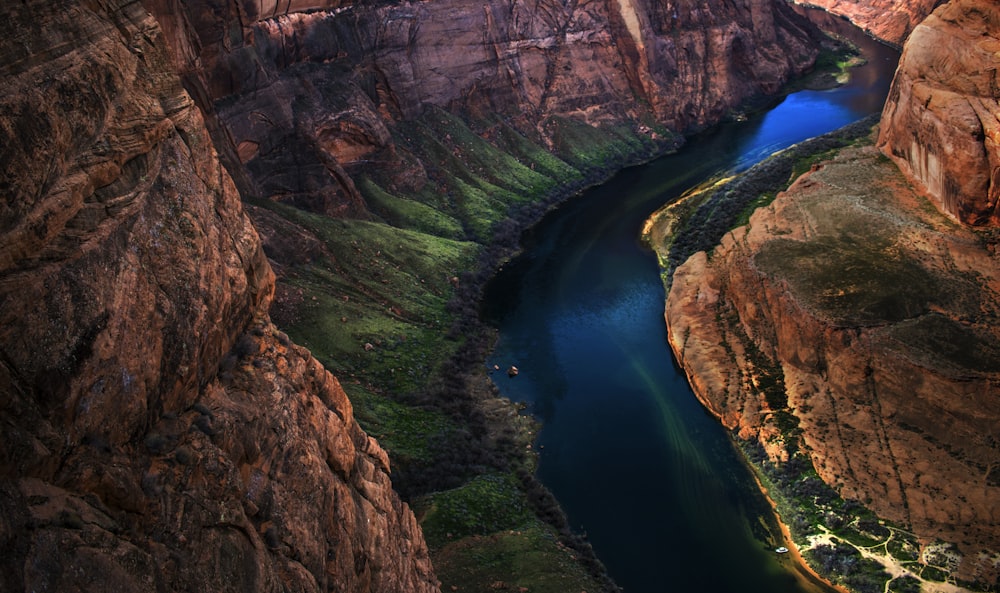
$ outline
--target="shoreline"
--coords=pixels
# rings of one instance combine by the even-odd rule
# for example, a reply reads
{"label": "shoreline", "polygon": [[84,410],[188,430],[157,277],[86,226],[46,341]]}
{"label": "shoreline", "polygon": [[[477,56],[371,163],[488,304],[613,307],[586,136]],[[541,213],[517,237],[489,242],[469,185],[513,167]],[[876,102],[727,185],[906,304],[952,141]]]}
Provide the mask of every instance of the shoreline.
{"label": "shoreline", "polygon": [[789,550],[787,554],[792,560],[795,565],[797,576],[812,587],[818,587],[822,591],[842,593],[852,593],[848,588],[834,583],[817,572],[809,564],[802,554],[797,543],[792,536],[789,527],[782,519],[777,502],[771,497],[768,489],[761,481],[756,467],[740,452],[741,456],[751,471],[758,489],[770,505],[775,522],[779,526],[785,545]]}
{"label": "shoreline", "polygon": [[[750,471],[758,490],[770,506],[771,516],[778,527],[784,540],[780,542],[790,550],[786,555],[790,557],[795,570],[791,571],[804,586],[812,593],[854,593],[842,585],[836,584],[822,576],[808,563],[802,554],[797,543],[793,538],[789,527],[783,520],[777,503],[761,480],[758,469],[735,442],[735,438],[730,433],[730,439],[737,454]],[[710,406],[708,401],[696,387],[689,372],[673,349],[673,342],[670,341],[671,351],[678,366],[683,372],[698,403],[724,427],[731,431],[732,427],[727,426],[722,417]],[[672,333],[672,327],[667,322],[668,335]]]}

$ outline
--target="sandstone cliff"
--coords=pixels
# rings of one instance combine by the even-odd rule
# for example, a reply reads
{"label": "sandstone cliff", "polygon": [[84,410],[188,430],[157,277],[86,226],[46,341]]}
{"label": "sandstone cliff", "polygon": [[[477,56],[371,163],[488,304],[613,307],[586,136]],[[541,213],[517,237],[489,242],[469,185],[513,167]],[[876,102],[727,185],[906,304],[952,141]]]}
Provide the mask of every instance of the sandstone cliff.
{"label": "sandstone cliff", "polygon": [[354,422],[351,406],[336,380],[266,321],[274,278],[232,180],[220,164],[199,112],[173,72],[160,27],[138,2],[7,2],[0,11],[11,31],[0,44],[0,187],[5,195],[0,214],[0,493],[1,589],[63,591],[272,590],[436,590],[436,583],[414,517],[390,489],[387,456]]}
{"label": "sandstone cliff", "polygon": [[993,2],[964,0],[949,3],[936,10],[922,25],[916,28],[907,43],[885,107],[879,145],[915,183],[927,192],[938,208],[966,224],[995,226],[1000,224],[1000,95],[996,83],[997,56],[1000,51],[1000,8]]}
{"label": "sandstone cliff", "polygon": [[[995,170],[995,92],[986,82],[995,60],[997,9],[991,2],[956,0],[940,8],[910,35],[878,135],[882,150],[894,156],[890,162],[872,144],[846,150],[802,177],[742,227],[728,234],[710,257],[701,251],[676,270],[665,310],[671,344],[701,401],[743,437],[761,442],[771,459],[780,463],[806,456],[826,484],[918,536],[924,550],[920,563],[932,564],[959,579],[992,585],[1000,573],[1000,449],[996,427],[1000,425],[1000,276],[995,231],[960,223],[996,224],[992,182]],[[826,533],[839,529],[833,509],[820,506],[817,522]],[[944,557],[934,551],[952,547]]]}
{"label": "sandstone cliff", "polygon": [[571,120],[597,126],[626,123],[637,129],[660,125],[677,132],[714,122],[748,99],[777,91],[785,80],[809,67],[816,54],[815,33],[782,2],[754,0],[740,5],[673,0],[664,3],[641,0],[473,4],[457,0],[391,3],[280,3],[267,7],[243,0],[208,0],[201,2],[145,0],[147,6],[164,24],[180,71],[204,111],[217,115],[220,128],[216,138],[245,195],[257,195],[337,216],[368,216],[368,210],[356,184],[357,175],[377,169],[387,172],[391,191],[412,196],[433,180],[431,154],[413,153],[397,123],[416,119],[430,106],[461,114],[472,126],[491,127],[502,121],[537,143],[559,152],[562,121]]}
{"label": "sandstone cliff", "polygon": [[[744,437],[760,440],[774,460],[787,460],[799,447],[807,453],[823,480],[849,499],[860,501],[882,516],[915,531],[926,543],[938,539],[959,545],[965,558],[961,576],[995,580],[1000,512],[997,429],[1000,420],[999,359],[1000,269],[987,238],[957,226],[924,204],[892,164],[871,148],[845,150],[833,161],[804,176],[769,206],[756,211],[749,224],[728,234],[709,260],[702,251],[676,270],[666,308],[671,343],[697,394],[710,410]],[[778,394],[764,389],[778,383]]]}
{"label": "sandstone cliff", "polygon": [[822,8],[833,14],[847,18],[875,37],[900,47],[913,29],[937,7],[945,0],[810,0],[806,2],[795,0],[800,4]]}

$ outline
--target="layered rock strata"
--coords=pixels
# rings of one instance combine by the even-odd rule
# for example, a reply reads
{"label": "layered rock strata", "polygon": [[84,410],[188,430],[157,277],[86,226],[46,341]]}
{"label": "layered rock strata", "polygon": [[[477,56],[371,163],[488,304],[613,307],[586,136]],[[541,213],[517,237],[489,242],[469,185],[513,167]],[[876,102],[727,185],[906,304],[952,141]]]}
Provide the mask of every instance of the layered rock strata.
{"label": "layered rock strata", "polygon": [[996,73],[1000,52],[1000,7],[987,0],[956,0],[941,7],[914,30],[907,43],[884,110],[879,145],[915,183],[926,191],[938,208],[965,224],[995,226],[1000,224],[1000,93],[997,86]]}
{"label": "layered rock strata", "polygon": [[[676,270],[666,307],[671,345],[703,404],[745,438],[756,438],[780,462],[796,444],[806,451],[823,480],[847,498],[862,502],[880,515],[912,530],[927,543],[939,539],[958,545],[964,558],[956,571],[962,578],[990,583],[997,578],[996,554],[1000,547],[1000,450],[996,426],[1000,426],[1000,305],[1000,270],[990,238],[959,226],[925,204],[897,169],[870,147],[843,150],[834,160],[803,176],[769,206],[756,211],[749,224],[728,234],[710,258],[701,251]],[[762,384],[779,378],[788,402],[762,394]],[[800,438],[781,427],[781,415],[796,416]]]}
{"label": "layered rock strata", "polygon": [[805,1],[795,0],[800,4],[821,8],[833,14],[847,18],[873,36],[897,46],[902,46],[911,31],[939,5],[946,0],[811,0]]}
{"label": "layered rock strata", "polygon": [[17,2],[0,9],[11,33],[0,43],[0,189],[0,426],[1,590],[105,591],[238,590],[432,591],[436,584],[415,519],[390,488],[386,454],[359,429],[341,386],[305,351],[294,346],[265,320],[275,280],[231,178],[220,164],[199,111],[174,74],[160,27],[138,2],[103,0],[92,2]]}
{"label": "layered rock strata", "polygon": [[675,0],[653,3],[642,0],[472,4],[456,0],[387,4],[282,4],[270,8],[239,0],[188,2],[145,0],[147,6],[165,26],[180,70],[205,111],[218,115],[220,151],[229,158],[244,193],[283,201],[336,216],[367,216],[367,209],[354,181],[359,170],[377,168],[392,172],[394,191],[416,193],[429,181],[423,155],[411,155],[395,135],[397,123],[416,117],[433,105],[489,126],[500,119],[550,149],[563,117],[597,126],[606,124],[663,125],[677,132],[711,123],[750,98],[777,91],[785,80],[809,67],[816,55],[815,32],[780,1],[754,0],[739,5]]}

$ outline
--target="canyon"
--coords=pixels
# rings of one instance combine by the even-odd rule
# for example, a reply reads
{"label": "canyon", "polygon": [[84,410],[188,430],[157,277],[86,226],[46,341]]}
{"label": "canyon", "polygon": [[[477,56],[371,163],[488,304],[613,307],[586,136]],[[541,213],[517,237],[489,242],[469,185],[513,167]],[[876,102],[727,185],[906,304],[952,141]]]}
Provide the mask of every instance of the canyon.
{"label": "canyon", "polygon": [[[743,6],[644,2],[471,6],[456,2],[376,4],[99,0],[7,3],[0,12],[15,32],[0,45],[3,62],[0,276],[4,437],[0,449],[4,590],[240,590],[434,591],[440,587],[417,517],[392,489],[390,455],[358,423],[347,390],[360,389],[364,403],[379,386],[348,371],[341,382],[326,368],[367,355],[395,366],[382,331],[360,336],[338,307],[355,307],[426,335],[431,352],[447,329],[438,319],[497,222],[525,196],[544,204],[631,162],[677,146],[683,133],[711,123],[773,92],[812,65],[823,37],[782,3],[755,0]],[[315,313],[343,319],[337,347],[310,353],[271,322],[269,312],[309,340]],[[540,527],[542,544],[559,555],[550,571],[579,572],[587,587],[612,587]],[[332,276],[331,284],[305,286],[300,280],[318,272]],[[511,406],[488,397],[482,403],[504,416]],[[333,295],[344,277],[351,294]],[[508,168],[491,171],[491,158]]]}
{"label": "canyon", "polygon": [[[400,136],[400,122],[417,120],[436,107],[459,115],[483,136],[505,127],[565,159],[573,128],[630,124],[659,150],[675,141],[674,134],[715,122],[749,99],[775,93],[785,81],[809,67],[816,55],[817,34],[780,2],[755,0],[740,7],[683,2],[649,3],[642,1],[472,5],[459,1],[383,4],[305,2],[266,6],[245,0],[188,2],[146,0],[145,5],[163,26],[178,69],[196,102],[212,116],[216,142],[243,195],[261,197],[337,217],[367,217],[373,213],[358,185],[360,175],[383,179],[381,190],[410,199],[428,187],[442,189],[427,155]],[[462,149],[444,133],[436,140],[453,151]]]}
{"label": "canyon", "polygon": [[[843,499],[858,501],[898,528],[910,531],[920,539],[920,553],[909,558],[912,567],[929,564],[944,568],[953,583],[992,587],[1000,574],[998,447],[995,433],[1000,413],[998,394],[998,273],[994,200],[996,93],[987,82],[1000,17],[993,3],[957,0],[938,7],[909,37],[878,128],[867,140],[816,163],[743,226],[733,229],[711,253],[699,252],[674,271],[665,312],[673,349],[703,404],[745,440],[759,443],[772,464],[804,458]],[[816,530],[804,526],[799,545],[809,548],[839,526],[829,513]]]}
{"label": "canyon", "polygon": [[[752,0],[741,3],[636,0],[521,3],[200,0],[29,0],[0,7],[12,33],[0,42],[0,182],[5,198],[0,214],[0,423],[0,535],[3,590],[436,591],[447,564],[460,554],[482,555],[490,539],[527,539],[521,531],[456,533],[428,524],[446,501],[428,490],[502,481],[475,475],[532,466],[513,407],[452,367],[480,363],[484,339],[464,325],[481,279],[469,271],[504,258],[484,246],[510,238],[548,206],[622,166],[678,147],[686,134],[751,109],[812,67],[826,39],[782,1]],[[875,236],[888,252],[918,250],[927,261],[904,269],[929,284],[905,303],[923,316],[883,325],[881,303],[851,326],[850,313],[773,316],[759,304],[820,307],[796,296],[750,274],[732,281],[746,300],[731,303],[747,333],[782,369],[809,448],[824,479],[894,520],[961,546],[963,576],[988,579],[993,568],[972,550],[996,550],[995,399],[995,241],[918,209],[919,196],[870,150],[858,149],[877,171],[863,182],[894,184],[905,204]],[[996,31],[990,3],[955,0],[919,29],[883,124],[880,145],[954,217],[986,227],[995,225],[995,110],[986,68],[996,36],[954,33]],[[741,400],[713,348],[684,343],[678,354],[700,392],[704,376],[728,381],[703,399],[729,425],[760,436],[778,458],[783,444],[762,416],[760,400]],[[573,586],[614,590],[584,546],[567,550],[550,515],[536,533],[558,574],[581,574]],[[890,15],[863,26],[897,43],[935,3],[833,2],[829,9],[851,16]],[[755,218],[753,228],[781,228],[785,241],[809,234],[810,215],[771,222],[780,202]],[[949,90],[933,51],[951,37],[947,47],[963,57],[963,87]],[[962,159],[945,159],[956,118],[976,142]],[[935,357],[942,334],[977,345],[973,353]],[[942,170],[990,167],[960,188],[942,183]],[[729,238],[716,262],[748,258],[740,270],[761,267]],[[836,439],[827,431],[846,416],[830,410],[839,401],[852,401],[850,419]],[[674,285],[695,287],[709,272],[686,267]],[[843,208],[849,224],[858,222],[871,208],[860,199]],[[684,317],[710,333],[708,314],[685,304]],[[851,163],[823,167],[797,186],[806,188]],[[513,500],[540,505],[545,493],[513,490]],[[921,228],[903,249],[896,228]],[[930,122],[938,136],[906,137]],[[788,342],[791,336],[812,336],[821,347]],[[864,464],[848,450],[857,445],[866,452]],[[393,483],[420,507],[416,515]]]}

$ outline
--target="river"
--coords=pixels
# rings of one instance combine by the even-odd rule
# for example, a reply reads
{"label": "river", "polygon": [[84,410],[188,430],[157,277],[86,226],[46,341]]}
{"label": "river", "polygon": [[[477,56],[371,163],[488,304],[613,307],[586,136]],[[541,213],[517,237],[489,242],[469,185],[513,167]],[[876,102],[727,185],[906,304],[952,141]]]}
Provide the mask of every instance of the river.
{"label": "river", "polygon": [[614,580],[627,592],[791,593],[823,590],[802,578],[788,558],[775,554],[763,527],[774,520],[769,507],[724,428],[701,407],[675,363],[667,341],[663,317],[664,295],[656,257],[638,242],[642,224],[652,212],[700,182],[727,171],[742,170],[778,149],[842,126],[881,109],[899,53],[851,30],[869,62],[854,71],[849,84],[830,91],[803,91],[788,96],[776,106],[743,122],[720,125],[690,139],[680,152],[622,172],[550,213],[522,238],[523,254],[504,267],[490,284],[484,301],[484,318],[499,330],[499,341],[487,364],[519,367],[521,373],[512,379],[499,372],[493,377],[505,397],[525,403],[541,421],[539,478],[556,495],[574,528],[585,533]]}

